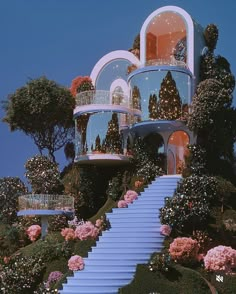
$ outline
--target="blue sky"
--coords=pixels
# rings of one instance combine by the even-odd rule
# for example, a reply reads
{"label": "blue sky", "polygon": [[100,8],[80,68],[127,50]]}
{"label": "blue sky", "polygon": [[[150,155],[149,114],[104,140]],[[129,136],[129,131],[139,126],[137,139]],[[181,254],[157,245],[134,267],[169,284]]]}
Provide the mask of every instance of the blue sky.
{"label": "blue sky", "polygon": [[[123,0],[117,1],[105,0],[0,0],[0,36],[1,40],[0,51],[0,100],[5,100],[8,94],[12,93],[27,82],[29,78],[37,78],[44,75],[62,85],[69,87],[72,79],[79,75],[89,75],[96,62],[104,55],[111,51],[120,49],[127,50],[132,46],[134,37],[138,34],[145,19],[155,10],[163,6],[170,5],[178,6],[184,9],[199,23],[204,27],[210,23],[215,23],[219,29],[219,39],[216,53],[226,57],[230,63],[232,72],[236,75],[236,66],[235,49],[236,45],[235,34],[236,20],[235,16],[236,6],[236,0],[221,1],[217,0],[200,0],[196,1],[184,0],[174,0],[170,1],[160,0]],[[0,122],[0,177],[11,176],[18,176],[25,181],[24,174],[24,165],[27,159],[38,153],[37,149],[30,138],[20,132],[10,132],[8,125]],[[58,152],[55,157],[60,164],[61,170],[67,163],[62,152]],[[5,115],[1,108],[0,113],[0,120]]]}

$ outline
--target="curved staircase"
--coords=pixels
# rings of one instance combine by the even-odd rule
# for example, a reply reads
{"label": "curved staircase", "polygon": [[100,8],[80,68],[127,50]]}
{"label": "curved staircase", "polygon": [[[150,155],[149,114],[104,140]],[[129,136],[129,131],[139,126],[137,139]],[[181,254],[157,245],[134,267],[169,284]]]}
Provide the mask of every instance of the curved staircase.
{"label": "curved staircase", "polygon": [[96,245],[84,260],[85,264],[84,270],[80,271],[75,271],[73,277],[67,277],[67,283],[63,285],[63,290],[59,290],[61,294],[113,294],[117,294],[120,288],[130,283],[135,273],[137,264],[143,264],[148,262],[152,253],[157,252],[161,250],[164,237],[160,233],[159,208],[164,206],[165,197],[172,196],[177,186],[177,182],[181,179],[181,175],[172,175],[170,176],[162,176],[153,181],[128,208],[114,208],[112,212],[105,214],[110,222],[111,226],[110,230],[104,231]]}

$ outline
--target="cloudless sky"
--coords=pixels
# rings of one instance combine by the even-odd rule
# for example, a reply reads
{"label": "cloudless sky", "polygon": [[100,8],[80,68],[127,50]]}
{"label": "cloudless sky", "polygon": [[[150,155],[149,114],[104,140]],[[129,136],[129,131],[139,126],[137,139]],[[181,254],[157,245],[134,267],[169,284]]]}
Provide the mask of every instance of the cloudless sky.
{"label": "cloudless sky", "polygon": [[[72,79],[80,75],[89,75],[97,61],[106,54],[114,50],[127,50],[132,47],[133,40],[139,32],[144,21],[153,11],[163,6],[170,5],[178,6],[184,9],[199,23],[204,27],[210,23],[215,23],[219,29],[219,38],[216,53],[222,55],[230,62],[232,71],[236,76],[236,39],[235,35],[236,23],[236,0],[174,0],[170,1],[164,0],[26,0],[0,0],[0,100],[6,100],[9,94],[14,93],[16,89],[25,85],[28,80],[37,78],[43,75],[66,87],[70,87]],[[24,165],[27,159],[39,153],[33,141],[22,132],[10,132],[8,125],[0,121],[0,177],[11,176],[18,176],[25,182],[24,174],[25,170]],[[60,165],[61,171],[67,163],[64,157],[63,151],[56,153],[56,158]],[[4,111],[0,108],[0,120],[4,115]]]}

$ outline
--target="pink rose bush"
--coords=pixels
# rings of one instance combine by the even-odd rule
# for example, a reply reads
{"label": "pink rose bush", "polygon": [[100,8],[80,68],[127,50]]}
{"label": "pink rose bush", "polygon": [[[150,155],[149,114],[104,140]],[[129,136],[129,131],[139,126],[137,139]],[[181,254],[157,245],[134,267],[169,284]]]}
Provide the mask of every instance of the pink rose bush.
{"label": "pink rose bush", "polygon": [[211,271],[222,271],[227,274],[231,274],[233,268],[236,268],[236,250],[231,247],[227,246],[224,246],[220,245],[209,250],[204,258],[204,261],[205,269]]}
{"label": "pink rose bush", "polygon": [[99,233],[99,229],[92,224],[92,222],[88,221],[87,221],[82,224],[78,226],[77,227],[75,230],[75,237],[81,240],[94,239],[96,239]]}
{"label": "pink rose bush", "polygon": [[78,255],[75,255],[71,257],[68,261],[68,266],[70,270],[75,271],[79,270],[83,270],[84,266],[84,261],[82,257]]}
{"label": "pink rose bush", "polygon": [[193,262],[198,260],[198,256],[199,246],[197,241],[192,239],[193,238],[182,237],[178,237],[180,238],[175,238],[173,242],[170,245],[169,252],[172,259],[177,262],[181,264],[184,264]]}
{"label": "pink rose bush", "polygon": [[40,236],[41,232],[41,227],[38,225],[31,225],[26,231],[27,234],[29,238],[32,242],[36,241],[36,239]]}
{"label": "pink rose bush", "polygon": [[60,280],[63,275],[63,273],[59,271],[54,271],[50,273],[46,284],[46,287],[49,288],[55,283],[59,280]]}
{"label": "pink rose bush", "polygon": [[64,228],[63,230],[62,228],[61,234],[65,239],[67,241],[76,239],[75,238],[75,233],[73,229],[71,228]]}
{"label": "pink rose bush", "polygon": [[133,201],[137,199],[138,198],[138,194],[137,192],[132,190],[128,190],[124,196],[124,200],[122,200],[118,201],[118,208],[124,208],[128,207],[128,204],[133,203]]}
{"label": "pink rose bush", "polygon": [[119,200],[117,206],[118,204],[118,208],[124,208],[128,207],[128,203],[124,200]]}
{"label": "pink rose bush", "polygon": [[172,230],[172,229],[169,225],[165,225],[165,224],[161,226],[160,229],[160,233],[165,236],[169,236]]}

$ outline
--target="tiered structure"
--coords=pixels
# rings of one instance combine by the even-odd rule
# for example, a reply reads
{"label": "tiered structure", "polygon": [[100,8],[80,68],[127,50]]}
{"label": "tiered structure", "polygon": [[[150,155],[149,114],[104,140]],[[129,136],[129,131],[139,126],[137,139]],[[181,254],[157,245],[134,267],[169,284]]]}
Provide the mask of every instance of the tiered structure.
{"label": "tiered structure", "polygon": [[[77,93],[76,98],[76,107],[74,111],[74,116],[76,124],[76,161],[80,164],[126,164],[129,160],[130,154],[128,146],[134,143],[135,138],[140,137],[144,139],[148,136],[156,152],[164,153],[167,159],[165,169],[168,174],[181,173],[187,144],[194,144],[194,137],[185,124],[186,118],[190,110],[191,98],[199,78],[199,68],[201,53],[204,48],[203,30],[191,17],[188,13],[179,7],[167,6],[158,9],[148,16],[143,25],[140,32],[140,47],[129,51],[120,50],[109,53],[100,59],[93,69],[90,76],[93,85],[92,89]],[[156,142],[157,134],[161,136],[162,143],[160,148],[160,141]]]}

